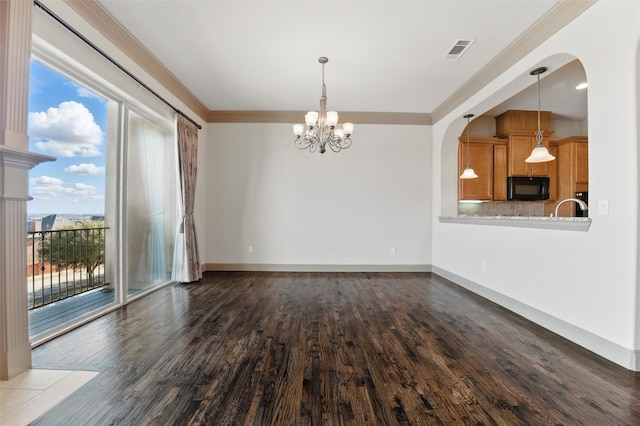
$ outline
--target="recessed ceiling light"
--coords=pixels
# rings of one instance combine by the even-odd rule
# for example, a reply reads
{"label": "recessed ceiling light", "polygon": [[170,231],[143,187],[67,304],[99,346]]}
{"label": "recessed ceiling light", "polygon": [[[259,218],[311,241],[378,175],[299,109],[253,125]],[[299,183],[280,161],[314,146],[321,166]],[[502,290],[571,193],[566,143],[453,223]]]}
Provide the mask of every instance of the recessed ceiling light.
{"label": "recessed ceiling light", "polygon": [[579,84],[576,87],[577,90],[582,90],[587,88],[588,87],[588,83],[584,82]]}

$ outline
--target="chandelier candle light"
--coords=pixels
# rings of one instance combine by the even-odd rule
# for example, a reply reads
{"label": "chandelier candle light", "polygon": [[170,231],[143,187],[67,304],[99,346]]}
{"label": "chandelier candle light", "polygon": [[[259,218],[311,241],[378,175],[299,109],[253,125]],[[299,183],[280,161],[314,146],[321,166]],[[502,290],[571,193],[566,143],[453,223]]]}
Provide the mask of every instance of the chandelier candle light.
{"label": "chandelier candle light", "polygon": [[460,175],[460,179],[469,179],[478,178],[478,176],[471,167],[470,143],[470,118],[474,116],[474,114],[467,114],[463,117],[467,119],[467,150],[466,167],[462,174]]}
{"label": "chandelier candle light", "polygon": [[551,155],[543,144],[543,133],[540,127],[540,75],[548,70],[546,67],[540,67],[531,71],[529,74],[537,76],[537,86],[538,102],[537,121],[538,129],[536,133],[536,145],[529,157],[525,159],[525,162],[530,163],[538,163],[551,161],[555,160],[555,157]]}
{"label": "chandelier candle light", "polygon": [[344,123],[341,129],[337,128],[338,120],[338,113],[335,111],[326,111],[326,88],[324,80],[324,65],[328,62],[328,58],[321,56],[318,60],[322,65],[322,95],[320,99],[320,111],[310,111],[305,115],[306,131],[304,125],[300,124],[293,125],[293,131],[296,138],[294,142],[296,147],[300,149],[308,149],[312,152],[319,151],[322,155],[326,150],[327,144],[333,152],[337,152],[350,147],[352,142],[350,138],[354,128],[354,123]]}

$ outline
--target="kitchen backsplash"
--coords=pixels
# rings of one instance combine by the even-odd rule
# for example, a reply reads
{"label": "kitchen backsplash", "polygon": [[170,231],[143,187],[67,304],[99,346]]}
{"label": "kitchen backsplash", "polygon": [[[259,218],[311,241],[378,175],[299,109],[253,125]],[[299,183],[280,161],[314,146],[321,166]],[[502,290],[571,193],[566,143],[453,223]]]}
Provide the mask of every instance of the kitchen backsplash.
{"label": "kitchen backsplash", "polygon": [[526,201],[507,201],[503,202],[489,202],[476,204],[466,203],[458,203],[458,216],[523,216],[527,217],[540,216],[544,216],[544,202]]}

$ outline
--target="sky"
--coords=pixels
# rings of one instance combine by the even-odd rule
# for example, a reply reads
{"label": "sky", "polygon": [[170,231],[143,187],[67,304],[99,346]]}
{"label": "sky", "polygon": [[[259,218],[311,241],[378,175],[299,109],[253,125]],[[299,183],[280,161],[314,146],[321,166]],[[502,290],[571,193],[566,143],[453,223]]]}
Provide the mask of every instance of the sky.
{"label": "sky", "polygon": [[107,120],[107,100],[86,89],[35,61],[31,61],[29,104],[29,150],[58,158],[53,162],[45,162],[30,170],[29,193],[33,199],[27,203],[28,214],[32,216],[49,214],[104,215],[105,161],[105,132]]}

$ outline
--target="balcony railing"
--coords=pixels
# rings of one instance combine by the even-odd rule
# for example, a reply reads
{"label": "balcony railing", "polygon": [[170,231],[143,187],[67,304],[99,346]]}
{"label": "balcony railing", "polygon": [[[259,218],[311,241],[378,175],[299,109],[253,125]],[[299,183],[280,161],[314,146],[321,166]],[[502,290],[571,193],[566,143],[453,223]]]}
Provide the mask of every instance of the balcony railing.
{"label": "balcony railing", "polygon": [[43,231],[27,232],[28,256],[28,297],[30,310],[103,287],[108,284],[105,280],[105,236],[107,227],[90,227]]}

